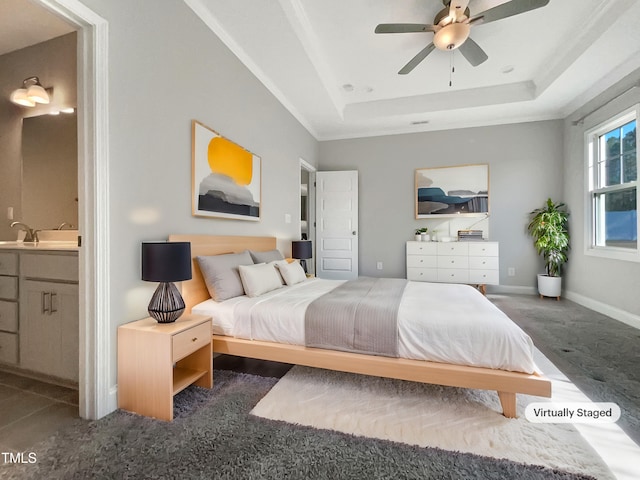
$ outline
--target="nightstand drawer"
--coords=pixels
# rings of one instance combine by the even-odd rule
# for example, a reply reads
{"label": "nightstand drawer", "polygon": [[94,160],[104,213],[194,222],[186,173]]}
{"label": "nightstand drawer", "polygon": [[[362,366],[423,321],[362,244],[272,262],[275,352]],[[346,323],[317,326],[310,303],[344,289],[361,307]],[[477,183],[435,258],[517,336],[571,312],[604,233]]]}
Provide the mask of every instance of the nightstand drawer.
{"label": "nightstand drawer", "polygon": [[211,321],[209,318],[207,321],[194,327],[173,336],[172,342],[173,346],[172,352],[172,361],[175,362],[183,358],[212,341],[211,325]]}

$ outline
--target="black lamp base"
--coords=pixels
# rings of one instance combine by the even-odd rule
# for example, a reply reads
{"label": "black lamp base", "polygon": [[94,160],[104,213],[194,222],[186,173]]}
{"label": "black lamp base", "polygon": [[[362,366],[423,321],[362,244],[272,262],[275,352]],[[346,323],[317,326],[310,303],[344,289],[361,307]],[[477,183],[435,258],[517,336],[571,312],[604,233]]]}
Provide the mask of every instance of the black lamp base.
{"label": "black lamp base", "polygon": [[170,282],[161,282],[158,286],[152,297],[148,307],[148,311],[151,317],[155,319],[158,323],[171,323],[176,321],[183,313],[185,309],[185,303],[180,293],[175,285]]}

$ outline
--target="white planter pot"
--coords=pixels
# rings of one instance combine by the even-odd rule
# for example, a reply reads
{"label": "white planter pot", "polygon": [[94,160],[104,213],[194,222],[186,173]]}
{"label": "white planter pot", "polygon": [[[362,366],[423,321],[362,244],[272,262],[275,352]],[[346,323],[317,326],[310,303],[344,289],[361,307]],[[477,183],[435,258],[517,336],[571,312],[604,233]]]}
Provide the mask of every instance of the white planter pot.
{"label": "white planter pot", "polygon": [[424,234],[421,234],[422,239],[421,241],[425,242],[429,242],[430,240],[430,235],[428,234],[422,233]]}
{"label": "white planter pot", "polygon": [[562,277],[551,277],[545,274],[538,274],[538,289],[540,296],[555,297],[559,299],[561,295],[562,281]]}
{"label": "white planter pot", "polygon": [[422,240],[422,236],[420,234],[416,234],[415,237],[415,241],[419,241],[418,242]]}

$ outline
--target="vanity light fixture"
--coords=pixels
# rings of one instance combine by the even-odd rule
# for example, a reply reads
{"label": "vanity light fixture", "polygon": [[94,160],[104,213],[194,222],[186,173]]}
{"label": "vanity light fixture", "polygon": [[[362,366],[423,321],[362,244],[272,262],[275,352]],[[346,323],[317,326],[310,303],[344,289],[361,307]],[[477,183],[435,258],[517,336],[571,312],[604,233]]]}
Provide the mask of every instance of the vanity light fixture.
{"label": "vanity light fixture", "polygon": [[15,90],[11,93],[10,100],[14,103],[22,106],[33,107],[37,104],[49,104],[50,100],[48,92],[41,84],[37,76],[33,76],[25,79],[21,88]]}

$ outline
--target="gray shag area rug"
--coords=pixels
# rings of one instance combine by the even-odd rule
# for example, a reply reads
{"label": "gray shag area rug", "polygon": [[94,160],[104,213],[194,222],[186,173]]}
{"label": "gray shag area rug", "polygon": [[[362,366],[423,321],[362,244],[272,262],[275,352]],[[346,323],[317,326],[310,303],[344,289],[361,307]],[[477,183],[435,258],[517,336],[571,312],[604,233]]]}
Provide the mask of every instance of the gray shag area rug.
{"label": "gray shag area rug", "polygon": [[520,480],[581,479],[592,478],[541,467],[430,448],[422,448],[381,440],[370,439],[259,418],[248,414],[257,402],[277,383],[277,379],[225,371],[214,371],[215,385],[211,390],[191,386],[175,397],[174,422],[164,422],[121,411],[117,411],[98,421],[80,421],[33,448],[37,456],[37,464],[0,464],[0,479],[14,479],[247,479],[516,479]]}
{"label": "gray shag area rug", "polygon": [[525,295],[503,295],[491,294],[489,299],[530,335],[536,347],[594,402],[615,402],[621,407],[622,415],[617,423],[634,442],[640,445],[640,330],[589,309],[563,298],[559,301],[548,298],[541,299],[537,296]]}

